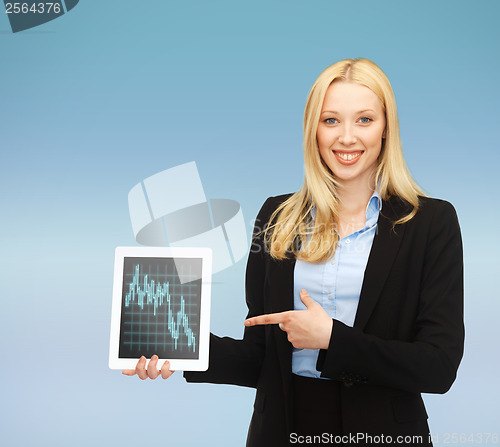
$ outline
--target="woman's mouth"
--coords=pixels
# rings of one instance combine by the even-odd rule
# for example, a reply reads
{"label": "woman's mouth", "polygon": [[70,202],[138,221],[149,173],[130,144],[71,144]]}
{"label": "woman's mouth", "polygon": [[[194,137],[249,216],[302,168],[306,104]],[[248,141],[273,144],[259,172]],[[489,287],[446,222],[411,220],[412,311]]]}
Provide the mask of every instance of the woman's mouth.
{"label": "woman's mouth", "polygon": [[357,162],[362,154],[363,154],[363,151],[354,151],[350,152],[342,151],[333,151],[336,157],[336,158],[341,164],[346,165],[351,165]]}

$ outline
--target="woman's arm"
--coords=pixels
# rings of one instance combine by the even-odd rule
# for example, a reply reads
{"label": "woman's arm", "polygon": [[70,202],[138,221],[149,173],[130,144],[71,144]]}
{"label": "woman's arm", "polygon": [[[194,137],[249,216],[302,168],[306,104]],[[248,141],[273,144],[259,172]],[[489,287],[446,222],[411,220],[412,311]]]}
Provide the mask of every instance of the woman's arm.
{"label": "woman's arm", "polygon": [[[184,372],[185,379],[189,382],[201,382],[231,384],[250,387],[256,387],[265,353],[265,331],[263,327],[245,327],[243,340],[237,340],[227,337],[223,338],[210,334],[209,369],[204,372]],[[257,216],[254,227],[252,241],[246,269],[245,289],[248,312],[247,318],[262,314],[264,310],[264,293],[265,259],[263,236],[261,232],[276,206],[274,199],[269,197],[265,202]]]}

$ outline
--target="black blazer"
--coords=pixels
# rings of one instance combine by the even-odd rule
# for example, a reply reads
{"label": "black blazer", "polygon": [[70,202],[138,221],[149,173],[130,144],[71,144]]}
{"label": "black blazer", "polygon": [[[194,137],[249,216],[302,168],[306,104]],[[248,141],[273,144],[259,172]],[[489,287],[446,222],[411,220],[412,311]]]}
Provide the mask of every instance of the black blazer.
{"label": "black blazer", "polygon": [[[383,204],[365,273],[358,307],[353,328],[335,320],[328,350],[320,350],[317,366],[322,376],[341,381],[341,406],[344,433],[392,436],[423,436],[422,440],[412,440],[398,445],[428,445],[427,415],[420,393],[445,393],[453,383],[463,352],[464,336],[463,313],[463,265],[461,235],[455,210],[450,203],[437,199],[421,198],[419,212],[409,222],[393,227],[393,222],[408,211],[408,204],[393,196]],[[209,370],[205,372],[184,372],[187,381],[232,384],[257,388],[253,415],[247,439],[247,447],[287,446],[292,428],[292,398],[291,371],[292,345],[288,342],[286,333],[274,325],[246,327],[242,341],[211,335]],[[248,317],[293,309],[293,275],[295,260],[291,257],[283,261],[274,261],[264,249],[262,235],[258,234],[279,204],[290,195],[267,198],[258,215],[246,270],[246,299],[249,311]],[[361,441],[356,445],[371,445]]]}

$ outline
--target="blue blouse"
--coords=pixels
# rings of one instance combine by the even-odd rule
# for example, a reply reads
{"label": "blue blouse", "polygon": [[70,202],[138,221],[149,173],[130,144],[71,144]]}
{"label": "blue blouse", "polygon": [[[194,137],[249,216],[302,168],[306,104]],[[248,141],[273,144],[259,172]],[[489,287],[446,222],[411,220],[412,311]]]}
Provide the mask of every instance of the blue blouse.
{"label": "blue blouse", "polygon": [[[341,239],[338,244],[334,256],[324,263],[313,263],[297,260],[294,269],[294,310],[302,310],[306,308],[299,297],[300,290],[305,289],[311,297],[322,306],[329,316],[349,326],[353,326],[368,258],[376,231],[377,222],[382,205],[382,201],[376,189],[368,202],[366,210],[366,222],[363,228]],[[301,349],[293,348],[292,361],[292,372],[298,375],[316,378],[320,378],[320,371],[315,370],[319,350]]]}

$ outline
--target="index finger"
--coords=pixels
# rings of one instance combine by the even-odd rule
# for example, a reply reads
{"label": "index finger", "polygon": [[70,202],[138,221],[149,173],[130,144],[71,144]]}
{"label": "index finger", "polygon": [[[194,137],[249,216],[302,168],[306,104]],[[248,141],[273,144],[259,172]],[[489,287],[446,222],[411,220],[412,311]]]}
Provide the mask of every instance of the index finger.
{"label": "index finger", "polygon": [[266,314],[250,318],[244,321],[244,325],[247,326],[274,324],[284,323],[288,311],[286,312],[277,313],[271,314]]}

